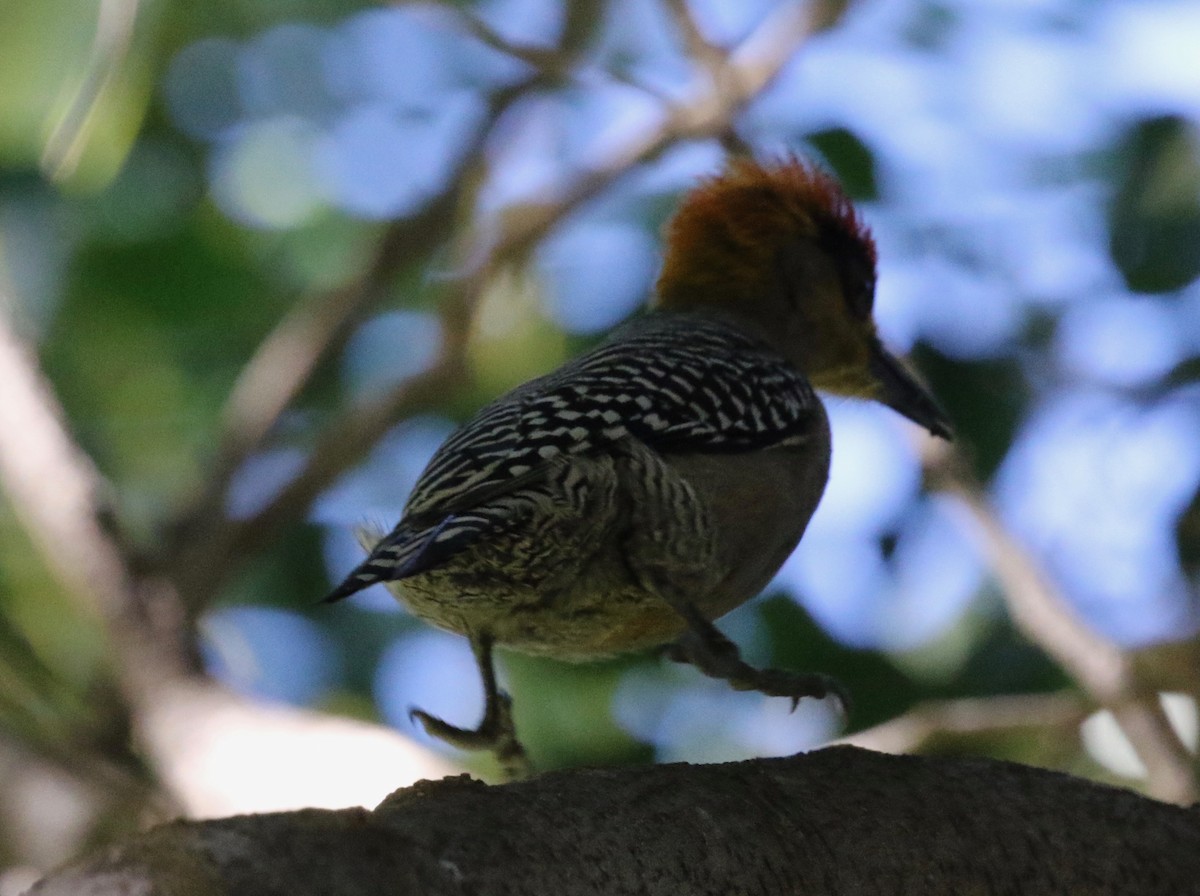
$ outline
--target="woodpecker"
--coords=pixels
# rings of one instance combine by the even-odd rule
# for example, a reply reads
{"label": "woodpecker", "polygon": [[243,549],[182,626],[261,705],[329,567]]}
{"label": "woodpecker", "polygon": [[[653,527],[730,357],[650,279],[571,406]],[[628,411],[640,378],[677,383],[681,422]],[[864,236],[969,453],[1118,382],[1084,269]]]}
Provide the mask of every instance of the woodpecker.
{"label": "woodpecker", "polygon": [[688,194],[667,228],[664,263],[649,307],[592,350],[493,401],[447,439],[431,459],[407,502],[402,520],[325,600],[335,601],[383,581],[417,617],[469,639],[483,680],[486,707],[479,727],[464,730],[417,709],[412,714],[429,733],[463,749],[491,749],[512,774],[526,767],[507,695],[496,686],[493,646],[578,662],[656,647],[739,689],[798,699],[846,696],[828,676],[752,668],[711,622],[760,593],[795,548],[821,498],[828,477],[831,443],[827,415],[814,390],[881,401],[941,438],[950,438],[949,422],[929,392],[881,345],[872,316],[877,254],[870,232],[836,181],[810,163],[791,157],[770,163],[741,158]]}

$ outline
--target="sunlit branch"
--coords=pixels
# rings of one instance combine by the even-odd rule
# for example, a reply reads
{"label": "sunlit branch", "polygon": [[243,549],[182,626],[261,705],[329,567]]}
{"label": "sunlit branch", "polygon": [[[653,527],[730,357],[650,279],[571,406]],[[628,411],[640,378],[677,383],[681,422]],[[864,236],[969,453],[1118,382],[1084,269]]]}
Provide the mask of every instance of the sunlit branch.
{"label": "sunlit branch", "polygon": [[[255,757],[244,750],[234,753],[210,731],[224,731],[233,718],[243,746],[282,740],[282,729],[293,742],[337,740],[337,756],[375,760],[383,749],[393,760],[388,772],[402,777],[444,774],[448,768],[428,751],[379,726],[352,723],[319,713],[282,708],[270,709],[227,691],[197,673],[191,662],[191,645],[181,643],[192,634],[177,616],[178,600],[169,583],[141,575],[103,523],[102,481],[92,462],[72,440],[51,385],[40,374],[33,352],[23,343],[4,314],[0,312],[0,380],[6,389],[0,405],[0,481],[16,514],[39,551],[49,573],[77,607],[81,620],[94,619],[105,633],[122,704],[104,708],[113,718],[93,720],[108,735],[105,745],[73,744],[62,738],[43,754],[75,776],[113,787],[135,788],[146,801],[161,802],[123,738],[113,736],[128,720],[138,750],[171,785],[171,796],[183,796],[185,806],[194,805],[196,787],[220,788],[220,781],[188,779],[187,771],[222,760],[227,777],[252,770]],[[211,743],[196,739],[202,731]]]}
{"label": "sunlit branch", "polygon": [[74,172],[85,145],[89,121],[105,92],[111,85],[127,55],[132,41],[139,10],[139,0],[101,0],[89,55],[84,74],[64,112],[46,139],[40,161],[41,169],[53,180],[64,180]]}
{"label": "sunlit branch", "polygon": [[104,490],[102,480],[89,458],[79,449],[68,433],[65,417],[49,383],[42,377],[32,350],[20,339],[7,316],[0,315],[0,382],[4,383],[5,398],[0,403],[0,480],[17,515],[38,550],[50,574],[86,615],[115,627],[125,626],[138,611],[133,601],[130,578],[120,550],[101,521],[105,514],[100,496]]}
{"label": "sunlit branch", "polygon": [[[108,640],[116,683],[127,709],[145,705],[157,683],[181,670],[186,661],[175,649],[179,641],[166,636],[158,640],[137,599],[134,583],[121,548],[104,524],[103,483],[92,462],[72,440],[53,389],[40,372],[34,353],[19,337],[7,315],[0,313],[0,382],[4,383],[4,400],[0,402],[0,481],[15,513],[41,557],[46,570],[74,606],[81,622],[91,620]],[[75,775],[140,789],[147,785],[127,753],[116,756],[90,753],[90,745],[59,742],[45,754]],[[109,732],[121,729],[116,720],[109,720]]]}

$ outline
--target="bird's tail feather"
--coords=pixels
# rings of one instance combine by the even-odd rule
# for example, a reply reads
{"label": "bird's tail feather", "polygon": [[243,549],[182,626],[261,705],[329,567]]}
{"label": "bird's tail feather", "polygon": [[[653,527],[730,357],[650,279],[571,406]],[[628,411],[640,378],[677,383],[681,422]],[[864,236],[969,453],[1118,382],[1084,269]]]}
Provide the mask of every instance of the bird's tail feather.
{"label": "bird's tail feather", "polygon": [[408,553],[405,547],[417,551],[424,539],[402,538],[395,538],[395,532],[390,540],[382,528],[376,524],[368,523],[358,527],[355,532],[358,542],[369,555],[334,589],[320,603],[334,603],[352,595],[378,582],[384,582],[405,576],[396,574],[398,560],[401,564]]}

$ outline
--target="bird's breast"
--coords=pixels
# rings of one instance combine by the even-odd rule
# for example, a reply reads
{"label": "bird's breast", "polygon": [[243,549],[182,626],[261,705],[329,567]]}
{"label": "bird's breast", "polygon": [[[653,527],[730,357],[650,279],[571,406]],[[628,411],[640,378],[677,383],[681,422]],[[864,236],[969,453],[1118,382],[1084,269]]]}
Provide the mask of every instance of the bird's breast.
{"label": "bird's breast", "polygon": [[722,579],[709,593],[695,600],[700,610],[710,618],[716,618],[757,595],[766,587],[800,540],[822,496],[827,482],[830,462],[830,439],[828,423],[823,411],[815,417],[811,433],[795,444],[742,455],[692,455],[670,459],[671,466],[692,485],[699,498],[707,505],[714,534],[715,562],[725,571]]}

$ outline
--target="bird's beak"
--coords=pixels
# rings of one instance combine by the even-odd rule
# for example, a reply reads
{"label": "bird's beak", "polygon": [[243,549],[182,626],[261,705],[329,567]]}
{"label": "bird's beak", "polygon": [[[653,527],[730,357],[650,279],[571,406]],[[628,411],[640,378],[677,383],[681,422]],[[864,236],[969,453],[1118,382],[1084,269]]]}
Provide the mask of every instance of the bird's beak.
{"label": "bird's beak", "polygon": [[869,368],[872,375],[879,385],[880,393],[878,400],[926,429],[934,435],[947,440],[952,439],[952,432],[945,414],[928,389],[919,383],[900,361],[876,341],[872,347]]}

